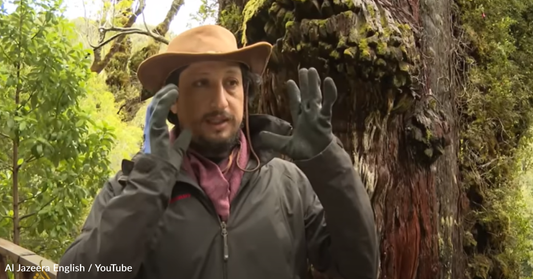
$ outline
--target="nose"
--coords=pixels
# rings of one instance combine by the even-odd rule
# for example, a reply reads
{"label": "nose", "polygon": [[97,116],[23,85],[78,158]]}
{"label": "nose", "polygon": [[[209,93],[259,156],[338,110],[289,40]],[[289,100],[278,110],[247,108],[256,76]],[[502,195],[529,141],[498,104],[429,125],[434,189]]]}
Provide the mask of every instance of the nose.
{"label": "nose", "polygon": [[211,103],[212,109],[217,110],[224,110],[228,107],[228,103],[227,96],[225,88],[223,84],[223,82],[219,82],[216,88],[212,98]]}

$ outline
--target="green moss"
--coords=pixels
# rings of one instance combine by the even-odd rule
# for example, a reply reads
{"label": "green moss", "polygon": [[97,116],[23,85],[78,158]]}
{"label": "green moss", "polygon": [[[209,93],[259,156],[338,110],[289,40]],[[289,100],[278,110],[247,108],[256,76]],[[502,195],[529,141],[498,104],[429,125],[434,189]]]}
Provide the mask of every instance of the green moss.
{"label": "green moss", "polygon": [[241,31],[242,26],[243,18],[242,14],[238,7],[233,3],[229,5],[223,10],[222,10],[218,19],[220,24],[235,33]]}
{"label": "green moss", "polygon": [[488,279],[490,278],[489,273],[490,269],[492,265],[492,261],[487,257],[483,255],[475,255],[471,261],[471,262],[468,267],[470,272],[472,276],[471,278],[479,278]]}
{"label": "green moss", "polygon": [[360,58],[364,60],[371,60],[371,57],[370,48],[369,48],[367,39],[361,39],[358,45],[360,53]]}
{"label": "green moss", "polygon": [[361,37],[359,30],[355,29],[351,29],[349,34],[347,40],[349,43],[354,44],[358,44]]}
{"label": "green moss", "polygon": [[398,74],[393,77],[393,83],[396,88],[400,88],[404,86],[406,83],[406,77],[403,75]]}
{"label": "green moss", "polygon": [[273,2],[271,6],[268,11],[270,15],[276,15],[280,9],[281,8],[278,4],[277,2]]}
{"label": "green moss", "polygon": [[295,20],[294,13],[290,11],[287,11],[284,15],[283,21],[286,22],[290,21],[294,21]]}
{"label": "green moss", "polygon": [[378,66],[382,66],[383,67],[387,65],[387,63],[384,59],[380,58],[379,57],[376,61],[376,65]]}
{"label": "green moss", "polygon": [[401,32],[402,30],[402,33],[411,33],[412,31],[411,27],[407,24],[399,24],[398,27]]}
{"label": "green moss", "polygon": [[347,38],[344,36],[340,36],[338,39],[337,48],[340,49],[346,48],[347,44]]}
{"label": "green moss", "polygon": [[374,17],[372,18],[376,17],[376,12],[373,6],[371,5],[367,5],[367,9],[371,17]]}
{"label": "green moss", "polygon": [[387,44],[383,41],[380,40],[378,43],[376,50],[377,50],[377,54],[380,55],[385,55],[387,51]]}
{"label": "green moss", "polygon": [[343,53],[346,57],[355,58],[357,57],[357,49],[352,47],[353,48],[349,48],[345,49]]}
{"label": "green moss", "polygon": [[354,1],[352,0],[347,0],[349,1],[345,1],[345,5],[346,4],[348,9],[353,10],[355,7]]}
{"label": "green moss", "polygon": [[409,72],[410,68],[410,65],[407,63],[403,61],[400,61],[399,64],[399,69],[404,72]]}
{"label": "green moss", "polygon": [[[336,50],[335,50],[330,53],[330,57],[334,59],[335,60],[341,59],[340,58],[340,53]],[[345,54],[346,52],[346,51],[349,49],[345,50]]]}
{"label": "green moss", "polygon": [[285,29],[289,29],[290,28],[294,25],[294,21],[287,21],[285,24]]}
{"label": "green moss", "polygon": [[392,34],[393,33],[392,29],[388,26],[384,27],[383,30],[382,35],[388,39]]}
{"label": "green moss", "polygon": [[246,30],[248,21],[256,15],[259,10],[265,8],[266,4],[268,4],[268,0],[251,0],[246,3],[246,4],[242,12],[243,18],[243,26],[242,28],[243,32],[241,40],[244,45],[248,44],[247,43]]}

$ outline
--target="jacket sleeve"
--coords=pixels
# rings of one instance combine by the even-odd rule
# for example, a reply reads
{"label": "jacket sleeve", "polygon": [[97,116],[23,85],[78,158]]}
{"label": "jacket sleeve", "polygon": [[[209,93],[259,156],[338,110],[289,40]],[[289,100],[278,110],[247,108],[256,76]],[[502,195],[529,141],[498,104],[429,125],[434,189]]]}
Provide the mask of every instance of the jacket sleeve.
{"label": "jacket sleeve", "polygon": [[[125,175],[122,171],[105,183],[103,188],[96,197],[81,233],[66,251],[59,263],[60,267],[74,265],[83,267],[85,271],[64,273],[58,270],[58,279],[78,279],[99,278],[128,279],[135,278],[140,269],[148,241],[161,216],[168,205],[172,188],[170,184],[174,183],[177,171],[170,164],[147,154],[138,156],[133,164],[130,168],[131,172]],[[123,265],[131,268],[131,272],[97,272],[97,265],[107,266],[114,265],[119,266]],[[123,189],[119,194],[116,189]]]}
{"label": "jacket sleeve", "polygon": [[307,178],[304,182],[305,215],[306,237],[309,261],[317,271],[346,279],[377,279],[378,257],[378,243],[373,211],[369,197],[363,185],[359,176],[354,169],[348,154],[344,150],[338,140],[332,142],[322,153],[309,160],[295,162]]}

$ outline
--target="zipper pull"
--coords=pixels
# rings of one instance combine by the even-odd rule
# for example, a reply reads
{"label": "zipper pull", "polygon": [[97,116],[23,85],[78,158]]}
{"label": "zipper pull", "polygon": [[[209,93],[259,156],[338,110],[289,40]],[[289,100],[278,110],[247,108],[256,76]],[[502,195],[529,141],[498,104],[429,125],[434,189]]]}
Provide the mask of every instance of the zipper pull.
{"label": "zipper pull", "polygon": [[221,234],[223,238],[223,253],[224,253],[223,257],[224,261],[227,261],[229,257],[228,246],[227,238],[228,234],[226,223],[223,220],[221,223]]}

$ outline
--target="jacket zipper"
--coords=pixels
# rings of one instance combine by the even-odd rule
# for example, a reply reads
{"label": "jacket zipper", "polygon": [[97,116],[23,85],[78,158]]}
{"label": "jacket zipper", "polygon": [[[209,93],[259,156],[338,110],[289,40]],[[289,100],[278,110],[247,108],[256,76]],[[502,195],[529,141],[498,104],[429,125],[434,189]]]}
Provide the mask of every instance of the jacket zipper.
{"label": "jacket zipper", "polygon": [[221,228],[221,233],[223,240],[223,266],[224,278],[227,279],[227,262],[229,258],[229,256],[228,239],[227,241],[228,234],[226,222],[222,221],[220,222]]}
{"label": "jacket zipper", "polygon": [[213,204],[209,199],[203,190],[199,186],[192,183],[185,181],[181,181],[190,185],[199,191],[204,199],[200,199],[200,202],[204,204],[217,218],[220,224],[221,229],[221,233],[223,240],[223,278],[227,279],[227,262],[229,258],[228,234],[227,226],[226,222],[221,220],[220,216],[217,214]]}

